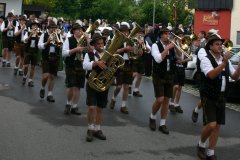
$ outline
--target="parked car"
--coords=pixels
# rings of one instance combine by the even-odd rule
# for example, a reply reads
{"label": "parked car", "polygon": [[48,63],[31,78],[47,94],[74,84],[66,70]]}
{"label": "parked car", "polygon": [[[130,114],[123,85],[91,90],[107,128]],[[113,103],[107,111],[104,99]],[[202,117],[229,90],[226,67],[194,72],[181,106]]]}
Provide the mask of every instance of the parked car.
{"label": "parked car", "polygon": [[[229,81],[229,85],[227,89],[227,97],[230,98],[235,99],[239,99],[240,97],[240,80],[237,81],[233,80],[230,76]],[[230,60],[234,68],[237,69],[238,64],[240,61],[240,48],[238,48],[239,50],[236,49],[235,51],[238,51],[238,53],[234,53],[236,54],[230,58]]]}

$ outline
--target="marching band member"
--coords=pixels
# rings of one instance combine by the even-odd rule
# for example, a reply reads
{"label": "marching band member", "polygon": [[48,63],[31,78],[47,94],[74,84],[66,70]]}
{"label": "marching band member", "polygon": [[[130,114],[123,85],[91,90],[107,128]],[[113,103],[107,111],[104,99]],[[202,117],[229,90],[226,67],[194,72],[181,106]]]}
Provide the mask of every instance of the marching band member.
{"label": "marching band member", "polygon": [[21,24],[17,27],[15,27],[15,34],[14,32],[15,38],[15,47],[14,47],[16,55],[16,58],[14,71],[14,75],[17,75],[17,73],[21,76],[23,76],[23,70],[24,54],[25,47],[24,40],[24,35],[25,35],[27,31],[26,24],[26,20],[24,16],[20,16],[22,17],[19,17],[19,24]]}
{"label": "marching band member", "polygon": [[11,66],[10,62],[11,56],[11,51],[13,50],[14,46],[14,31],[16,26],[18,26],[16,20],[13,19],[13,15],[14,16],[12,12],[9,12],[7,16],[7,19],[3,22],[1,26],[1,30],[3,35],[3,45],[2,62],[2,67],[9,67]]}
{"label": "marching band member", "polygon": [[[233,67],[230,60],[229,60],[231,53],[227,52],[222,55],[223,50],[222,48],[222,44],[224,40],[217,34],[213,34],[208,37],[208,41],[205,48],[206,48],[207,55],[202,58],[200,65],[201,70],[203,73],[201,79],[202,82],[201,87],[201,94],[202,92],[201,100],[203,111],[203,118],[204,126],[201,131],[201,137],[197,146],[197,154],[199,158],[209,160],[216,160],[215,152],[214,152],[218,139],[220,131],[220,126],[225,124],[225,117],[226,95],[226,89],[229,83],[229,75],[235,80],[239,79],[240,71],[240,63],[235,71]],[[209,140],[208,149],[206,149],[206,141]]]}
{"label": "marching band member", "polygon": [[38,45],[39,49],[42,49],[42,76],[40,94],[40,98],[44,98],[45,96],[45,87],[48,82],[48,90],[47,101],[50,102],[55,102],[52,91],[53,91],[54,85],[54,79],[57,75],[58,70],[59,58],[60,53],[63,40],[62,39],[61,35],[58,34],[56,30],[59,27],[53,21],[49,22],[48,27],[47,26],[48,31],[47,33],[41,34],[40,39]]}
{"label": "marching band member", "polygon": [[39,38],[37,34],[38,26],[39,28],[39,23],[35,21],[33,21],[30,26],[31,30],[31,31],[26,33],[24,37],[25,47],[24,63],[23,70],[23,74],[22,85],[25,85],[28,75],[28,69],[30,64],[31,64],[30,75],[29,74],[28,85],[30,87],[34,87],[33,76],[34,78],[35,67],[37,63],[38,45]]}
{"label": "marching band member", "polygon": [[169,30],[166,28],[162,28],[159,33],[160,39],[161,40],[153,44],[152,47],[152,55],[154,59],[153,64],[153,76],[152,74],[154,91],[156,99],[155,100],[152,107],[152,111],[150,115],[150,122],[149,126],[151,130],[155,131],[156,129],[156,114],[160,108],[161,106],[161,111],[160,113],[161,117],[160,121],[159,130],[160,131],[165,134],[169,134],[169,131],[166,126],[166,120],[168,112],[169,100],[172,96],[173,81],[174,79],[176,60],[174,48],[174,44],[172,43],[169,44]]}
{"label": "marching band member", "polygon": [[[169,107],[169,110],[174,113],[174,112],[183,113],[183,111],[180,105],[179,104],[180,99],[182,90],[182,86],[184,86],[185,80],[185,67],[187,66],[187,62],[191,60],[192,59],[187,58],[180,50],[176,48],[176,60],[177,58],[176,65],[176,73],[174,76],[173,96],[171,99]],[[181,38],[184,39],[184,32],[181,32],[183,31],[179,29],[176,31],[176,35]],[[179,39],[177,39],[175,43],[181,48],[181,40]]]}
{"label": "marching band member", "polygon": [[[132,46],[131,46],[128,44],[124,43],[124,45],[122,48],[118,49],[116,53],[121,54],[123,57],[125,61],[123,68],[119,68],[118,72],[117,70],[116,81],[116,88],[115,88],[113,96],[111,100],[110,107],[112,109],[114,109],[116,101],[116,98],[120,91],[123,86],[123,88],[122,103],[120,111],[121,112],[125,114],[128,114],[127,102],[129,89],[129,85],[131,85],[133,80],[132,62],[129,58],[128,52],[132,52],[133,50]],[[120,31],[127,36],[129,35],[129,24],[125,22],[123,23],[122,21],[122,25],[120,27]]]}
{"label": "marching band member", "polygon": [[133,81],[134,85],[133,92],[133,96],[137,97],[141,97],[144,96],[140,93],[139,88],[141,83],[142,77],[142,76],[144,73],[144,54],[150,53],[150,52],[145,45],[144,38],[144,31],[140,31],[142,32],[137,33],[136,37],[137,41],[137,47],[138,47],[136,55],[136,59],[133,60],[133,76],[134,80]]}
{"label": "marching band member", "polygon": [[[87,115],[88,121],[88,127],[86,140],[90,143],[93,139],[93,136],[97,138],[102,140],[106,140],[106,136],[102,133],[100,126],[102,122],[102,109],[106,107],[107,103],[108,94],[108,90],[101,92],[99,92],[89,86],[88,82],[86,86],[87,96],[87,100],[86,100],[88,107],[88,111]],[[83,64],[83,68],[88,71],[87,78],[92,70],[97,69],[104,69],[107,67],[104,63],[104,62],[99,60],[101,56],[105,53],[103,52],[104,48],[104,37],[102,37],[99,33],[95,33],[94,35],[93,33],[92,39],[90,43],[90,45],[94,46],[94,50],[86,54],[84,60]]]}
{"label": "marching band member", "polygon": [[[65,58],[65,67],[66,79],[65,81],[67,89],[67,101],[64,112],[67,115],[71,113],[77,115],[82,114],[78,111],[78,107],[77,107],[80,95],[80,88],[84,88],[85,80],[85,71],[83,68],[82,64],[83,58],[83,54],[84,46],[78,46],[78,41],[83,34],[84,28],[77,23],[75,23],[72,28],[70,32],[74,35],[71,37],[66,39],[63,45],[63,51],[62,53]],[[89,36],[85,35],[85,39]]]}

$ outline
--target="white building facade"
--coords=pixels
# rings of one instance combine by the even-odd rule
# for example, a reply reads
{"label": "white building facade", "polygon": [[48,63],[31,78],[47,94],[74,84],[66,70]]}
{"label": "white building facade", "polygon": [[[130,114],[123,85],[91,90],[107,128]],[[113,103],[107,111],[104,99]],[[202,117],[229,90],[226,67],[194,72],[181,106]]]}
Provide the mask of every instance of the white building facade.
{"label": "white building facade", "polygon": [[7,16],[8,12],[15,12],[12,14],[16,15],[18,15],[22,14],[22,0],[0,0],[0,16]]}
{"label": "white building facade", "polygon": [[231,25],[230,36],[230,40],[233,41],[234,46],[240,46],[240,25],[239,21],[240,15],[240,0],[234,0],[233,3],[233,7],[231,15]]}

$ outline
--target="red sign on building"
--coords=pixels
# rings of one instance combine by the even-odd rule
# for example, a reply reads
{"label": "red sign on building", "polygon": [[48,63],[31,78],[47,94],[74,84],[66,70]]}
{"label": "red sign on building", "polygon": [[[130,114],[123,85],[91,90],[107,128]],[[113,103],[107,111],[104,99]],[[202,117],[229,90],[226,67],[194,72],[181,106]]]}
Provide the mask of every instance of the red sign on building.
{"label": "red sign on building", "polygon": [[203,15],[203,22],[202,20],[204,26],[205,25],[212,25],[210,26],[218,25],[219,21],[218,18],[217,18],[213,16],[208,14],[209,15]]}

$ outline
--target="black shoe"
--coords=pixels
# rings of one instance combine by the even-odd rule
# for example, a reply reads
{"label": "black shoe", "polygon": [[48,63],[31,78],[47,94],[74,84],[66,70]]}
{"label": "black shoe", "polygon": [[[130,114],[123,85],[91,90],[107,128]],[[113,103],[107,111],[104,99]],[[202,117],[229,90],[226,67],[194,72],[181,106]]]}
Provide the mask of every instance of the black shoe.
{"label": "black shoe", "polygon": [[53,96],[47,96],[47,101],[50,102],[55,102],[55,98],[54,100]]}
{"label": "black shoe", "polygon": [[45,96],[45,89],[41,89],[40,92],[40,98],[44,98]]}
{"label": "black shoe", "polygon": [[149,119],[149,128],[153,131],[157,130],[156,129],[156,120],[155,119],[151,119],[151,116]]}
{"label": "black shoe", "polygon": [[64,111],[65,116],[66,115],[70,114],[71,109],[71,105],[70,104],[66,104]]}
{"label": "black shoe", "polygon": [[29,88],[30,87],[34,87],[34,83],[35,82],[31,81],[29,82],[28,83]]}
{"label": "black shoe", "polygon": [[19,71],[19,76],[23,76],[23,71]]}
{"label": "black shoe", "polygon": [[217,160],[217,157],[214,155],[210,156],[206,156],[206,160]]}
{"label": "black shoe", "polygon": [[171,113],[175,113],[176,111],[175,107],[173,106],[175,105],[169,105],[169,109]]}
{"label": "black shoe", "polygon": [[111,109],[114,109],[116,101],[112,100],[111,99],[110,105],[109,105]]}
{"label": "black shoe", "polygon": [[169,134],[169,130],[167,129],[166,125],[161,125],[163,126],[159,126],[159,131],[160,131],[165,134]]}
{"label": "black shoe", "polygon": [[192,120],[195,124],[198,120],[198,113],[196,113],[193,109],[192,116]]}
{"label": "black shoe", "polygon": [[181,107],[180,106],[176,106],[178,107],[175,107],[176,112],[181,113],[183,113],[183,111]]}
{"label": "black shoe", "polygon": [[26,81],[26,77],[23,77],[22,84],[23,85],[25,85]]}
{"label": "black shoe", "polygon": [[132,87],[127,88],[129,89],[128,92],[129,95],[133,94],[132,93]]}
{"label": "black shoe", "polygon": [[138,97],[143,97],[143,95],[138,91],[134,92],[133,91],[133,96]]}
{"label": "black shoe", "polygon": [[206,158],[206,152],[205,148],[201,147],[198,145],[197,146],[197,156],[201,159],[205,160]]}
{"label": "black shoe", "polygon": [[128,113],[128,109],[125,105],[125,107],[121,107],[120,112],[125,113],[123,114],[128,114],[129,112]]}
{"label": "black shoe", "polygon": [[106,140],[106,136],[103,134],[101,130],[97,130],[99,131],[95,131],[93,135],[95,137],[101,140]]}
{"label": "black shoe", "polygon": [[78,111],[78,108],[72,108],[71,110],[71,114],[77,115],[81,115],[81,112]]}
{"label": "black shoe", "polygon": [[2,67],[6,67],[6,62],[3,61],[2,63]]}
{"label": "black shoe", "polygon": [[11,67],[11,65],[12,64],[8,63],[7,62],[6,67]]}
{"label": "black shoe", "polygon": [[87,130],[87,134],[86,141],[88,142],[92,142],[93,140],[93,135],[94,131],[92,130]]}
{"label": "black shoe", "polygon": [[14,68],[14,74],[16,77],[18,70],[18,68]]}

